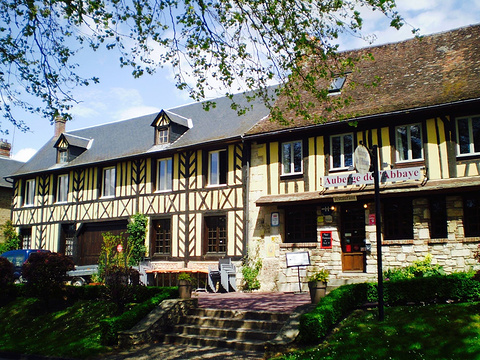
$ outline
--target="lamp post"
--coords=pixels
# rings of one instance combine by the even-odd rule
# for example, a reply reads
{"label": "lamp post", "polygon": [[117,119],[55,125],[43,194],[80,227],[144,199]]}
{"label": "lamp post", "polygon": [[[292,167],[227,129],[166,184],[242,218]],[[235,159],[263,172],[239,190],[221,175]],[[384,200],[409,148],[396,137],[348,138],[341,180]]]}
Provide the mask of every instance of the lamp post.
{"label": "lamp post", "polygon": [[381,227],[380,195],[379,180],[378,148],[378,146],[374,144],[372,154],[373,171],[374,179],[374,185],[375,193],[374,197],[375,201],[375,217],[376,229],[377,251],[377,261],[378,283],[378,313],[379,321],[384,321],[384,308],[383,285],[382,255]]}

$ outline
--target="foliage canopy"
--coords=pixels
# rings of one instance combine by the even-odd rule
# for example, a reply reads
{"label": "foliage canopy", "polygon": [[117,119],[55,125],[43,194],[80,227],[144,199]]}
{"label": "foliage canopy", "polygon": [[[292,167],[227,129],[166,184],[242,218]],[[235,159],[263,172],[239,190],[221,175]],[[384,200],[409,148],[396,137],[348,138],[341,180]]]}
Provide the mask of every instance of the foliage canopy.
{"label": "foliage canopy", "polygon": [[[182,0],[17,0],[0,0],[0,107],[4,117],[23,130],[28,130],[28,125],[16,116],[17,109],[41,114],[51,122],[58,114],[69,120],[69,111],[75,103],[71,90],[77,86],[85,86],[100,81],[96,75],[82,76],[75,59],[80,51],[104,48],[117,51],[120,67],[131,67],[133,77],[154,73],[157,68],[167,65],[173,66],[177,88],[187,90],[194,100],[204,99],[207,90],[215,88],[227,95],[252,89],[261,89],[255,93],[271,106],[274,100],[266,93],[266,87],[273,82],[293,85],[284,89],[291,108],[299,107],[299,115],[307,116],[312,103],[302,104],[301,91],[311,92],[317,99],[327,99],[327,91],[313,86],[315,79],[333,77],[353,60],[327,62],[337,51],[336,39],[344,32],[359,36],[363,24],[362,13],[367,10],[379,11],[389,18],[393,27],[402,27],[402,20],[396,10],[394,0],[281,0]],[[313,54],[316,58],[305,67],[304,58]],[[274,115],[281,120],[281,112],[275,111]],[[214,105],[207,102],[206,107]],[[247,109],[236,109],[241,112]]]}

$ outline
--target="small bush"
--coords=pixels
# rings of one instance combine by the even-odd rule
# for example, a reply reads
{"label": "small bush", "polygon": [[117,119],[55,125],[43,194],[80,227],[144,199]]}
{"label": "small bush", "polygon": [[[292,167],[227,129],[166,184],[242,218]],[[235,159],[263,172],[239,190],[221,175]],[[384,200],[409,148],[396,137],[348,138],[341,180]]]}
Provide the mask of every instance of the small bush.
{"label": "small bush", "polygon": [[4,287],[8,284],[13,282],[14,280],[14,267],[12,263],[7,259],[2,257],[0,257],[0,288]]}
{"label": "small bush", "polygon": [[24,264],[22,268],[22,275],[26,281],[26,287],[31,295],[47,301],[53,298],[60,298],[64,293],[65,287],[64,283],[68,279],[67,272],[74,269],[74,264],[72,259],[62,254],[46,252],[37,252],[31,254],[28,259]]}
{"label": "small bush", "polygon": [[139,275],[138,271],[132,268],[128,268],[114,265],[106,268],[105,273],[105,294],[106,298],[117,306],[117,313],[122,313],[126,304],[133,301],[136,288],[139,287]]}
{"label": "small bush", "polygon": [[412,279],[418,277],[427,277],[431,276],[444,275],[445,273],[440,265],[436,264],[432,264],[432,258],[431,254],[427,254],[425,259],[416,261],[412,263],[412,265],[403,268],[387,269],[383,274],[384,279],[390,281],[396,281],[401,280]]}

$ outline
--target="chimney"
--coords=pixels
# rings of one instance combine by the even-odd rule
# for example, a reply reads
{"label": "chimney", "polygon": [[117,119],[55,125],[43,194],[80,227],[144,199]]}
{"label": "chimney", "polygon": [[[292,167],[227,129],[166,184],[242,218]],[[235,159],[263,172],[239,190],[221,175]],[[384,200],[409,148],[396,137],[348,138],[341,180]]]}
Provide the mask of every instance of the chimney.
{"label": "chimney", "polygon": [[11,145],[11,144],[6,141],[7,140],[0,139],[0,156],[10,157]]}
{"label": "chimney", "polygon": [[56,138],[65,132],[65,126],[66,120],[61,116],[56,116],[55,119],[55,124],[54,137]]}

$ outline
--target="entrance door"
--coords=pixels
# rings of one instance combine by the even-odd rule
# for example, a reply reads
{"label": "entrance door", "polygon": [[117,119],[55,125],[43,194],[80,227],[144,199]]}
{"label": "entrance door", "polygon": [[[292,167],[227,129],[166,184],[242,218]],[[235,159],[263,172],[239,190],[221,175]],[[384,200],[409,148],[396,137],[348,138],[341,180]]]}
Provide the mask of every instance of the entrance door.
{"label": "entrance door", "polygon": [[356,203],[346,205],[342,205],[341,212],[341,234],[342,256],[342,269],[346,272],[365,272],[365,245],[364,241],[365,237],[365,210],[361,204]]}

